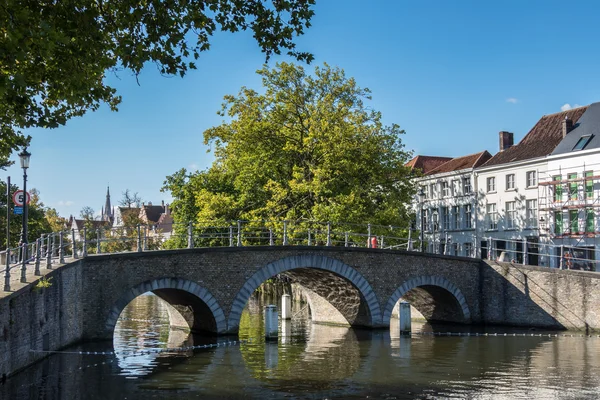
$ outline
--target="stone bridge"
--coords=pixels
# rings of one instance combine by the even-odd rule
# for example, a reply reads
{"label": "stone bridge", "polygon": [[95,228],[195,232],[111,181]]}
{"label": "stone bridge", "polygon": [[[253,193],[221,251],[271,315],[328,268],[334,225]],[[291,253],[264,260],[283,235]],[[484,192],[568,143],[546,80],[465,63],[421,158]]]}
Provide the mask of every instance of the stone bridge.
{"label": "stone bridge", "polygon": [[81,341],[111,338],[119,315],[131,300],[146,292],[153,292],[179,310],[192,330],[224,334],[237,334],[242,310],[251,294],[261,283],[278,274],[285,275],[302,286],[308,296],[313,321],[388,329],[394,307],[401,298],[410,302],[427,320],[475,324],[499,324],[566,329],[600,330],[600,274],[497,263],[491,264],[475,259],[391,250],[336,247],[248,247],[203,248],[90,256],[61,267],[46,276],[52,278],[50,287],[33,291],[32,284],[0,300],[0,374],[9,374],[35,361],[40,353],[31,353],[30,349],[53,350]]}

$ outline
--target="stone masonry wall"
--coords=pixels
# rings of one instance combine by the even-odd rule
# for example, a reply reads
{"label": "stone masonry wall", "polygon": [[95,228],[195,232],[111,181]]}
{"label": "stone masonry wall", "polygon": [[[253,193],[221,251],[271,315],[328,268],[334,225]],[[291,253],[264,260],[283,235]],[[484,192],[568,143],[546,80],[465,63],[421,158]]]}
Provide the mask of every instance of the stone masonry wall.
{"label": "stone masonry wall", "polygon": [[47,354],[39,352],[31,352],[31,350],[56,350],[80,341],[82,337],[83,316],[81,306],[81,282],[82,270],[80,262],[76,262],[68,266],[63,267],[46,275],[52,286],[40,289],[34,289],[35,282],[12,294],[0,300],[0,377],[8,376],[45,357]]}

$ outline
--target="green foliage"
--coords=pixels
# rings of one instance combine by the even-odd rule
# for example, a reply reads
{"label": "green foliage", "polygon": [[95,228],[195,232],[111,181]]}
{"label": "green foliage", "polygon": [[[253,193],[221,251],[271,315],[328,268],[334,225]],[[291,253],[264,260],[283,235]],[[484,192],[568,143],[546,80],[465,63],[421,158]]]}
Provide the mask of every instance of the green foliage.
{"label": "green foliage", "polygon": [[[28,207],[28,239],[31,242],[38,238],[43,234],[50,232],[51,228],[50,221],[45,217],[48,210],[40,200],[39,193],[36,189],[30,189],[31,201]],[[0,225],[2,228],[0,231],[0,248],[6,248],[7,204],[6,182],[0,180]],[[20,241],[22,229],[22,215],[15,215],[13,212],[14,206],[11,199],[10,212],[10,247],[16,247]],[[17,186],[11,184],[11,197],[13,192],[19,189]]]}
{"label": "green foliage", "polygon": [[210,49],[210,37],[219,30],[229,32],[250,30],[266,58],[283,50],[299,60],[311,61],[313,55],[295,50],[294,38],[303,34],[305,28],[309,27],[314,0],[210,0],[200,1],[178,0],[63,0],[59,1],[37,0],[4,0],[0,9],[0,132],[0,169],[9,164],[7,159],[12,151],[27,144],[29,137],[24,136],[20,129],[33,127],[54,128],[65,124],[68,119],[85,114],[89,110],[97,110],[102,102],[115,111],[122,98],[105,81],[107,71],[129,70],[137,76],[147,62],[154,62],[161,74],[183,77],[195,64],[201,53]]}
{"label": "green foliage", "polygon": [[297,224],[303,221],[324,221],[409,226],[409,201],[414,190],[410,180],[410,170],[404,166],[411,154],[404,149],[400,136],[404,133],[396,123],[386,127],[382,122],[382,114],[366,106],[364,102],[371,99],[369,90],[360,88],[353,78],[347,78],[343,70],[325,65],[315,69],[314,75],[308,75],[302,67],[281,62],[273,69],[264,68],[258,71],[262,78],[264,89],[263,94],[243,86],[237,96],[226,95],[220,114],[229,120],[204,132],[205,142],[213,147],[216,160],[208,170],[189,174],[185,168],[166,178],[163,189],[173,196],[172,211],[178,231],[172,240],[172,246],[181,246],[185,240],[185,224],[189,221],[229,221],[238,219],[254,221],[287,219]]}
{"label": "green foliage", "polygon": [[44,288],[47,288],[52,286],[52,283],[50,282],[52,279],[52,277],[47,278],[45,277],[41,277],[36,284],[33,289],[34,291],[38,291]]}

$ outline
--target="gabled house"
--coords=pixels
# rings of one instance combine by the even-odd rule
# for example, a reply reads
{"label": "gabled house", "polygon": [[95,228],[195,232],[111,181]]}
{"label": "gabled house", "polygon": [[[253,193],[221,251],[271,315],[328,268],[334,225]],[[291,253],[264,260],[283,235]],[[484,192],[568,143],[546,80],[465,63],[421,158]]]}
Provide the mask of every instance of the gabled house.
{"label": "gabled house", "polygon": [[588,107],[581,107],[542,117],[517,145],[513,145],[513,134],[509,132],[500,132],[499,139],[500,151],[484,164],[476,169],[475,174],[479,201],[478,208],[478,219],[482,222],[478,227],[477,234],[482,257],[496,259],[503,257],[505,261],[525,262],[532,265],[553,265],[549,257],[540,255],[548,252],[550,243],[546,238],[540,236],[539,200],[538,192],[540,180],[547,175],[548,158],[562,141],[564,136],[565,121],[576,124]]}

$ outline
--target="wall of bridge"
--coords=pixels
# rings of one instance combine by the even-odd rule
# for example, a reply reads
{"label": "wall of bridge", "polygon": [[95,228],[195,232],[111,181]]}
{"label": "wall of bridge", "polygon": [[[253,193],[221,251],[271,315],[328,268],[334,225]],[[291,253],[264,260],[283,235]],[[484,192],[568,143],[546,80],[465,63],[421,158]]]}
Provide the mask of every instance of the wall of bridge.
{"label": "wall of bridge", "polygon": [[[56,350],[83,340],[108,339],[120,312],[132,299],[147,291],[154,291],[177,306],[178,299],[184,302],[194,298],[201,313],[212,316],[209,322],[204,318],[190,323],[200,330],[212,330],[222,333],[236,333],[241,311],[254,288],[271,276],[278,273],[297,278],[319,295],[313,305],[325,300],[334,305],[343,293],[351,299],[352,293],[358,293],[358,303],[342,311],[347,315],[355,315],[355,324],[388,328],[393,307],[401,296],[416,304],[421,301],[424,308],[420,310],[426,318],[442,317],[464,323],[517,325],[563,329],[600,330],[600,274],[590,272],[566,271],[483,262],[459,257],[423,255],[418,253],[354,248],[249,247],[198,249],[92,256],[50,272],[52,286],[38,291],[31,285],[0,299],[0,375],[13,373],[43,357],[45,353],[34,353],[29,350]],[[321,322],[327,322],[326,312],[321,312]],[[328,284],[339,286],[325,293]],[[318,272],[312,275],[310,268],[317,268]],[[319,277],[311,284],[311,276]],[[426,299],[437,301],[434,305]]]}

